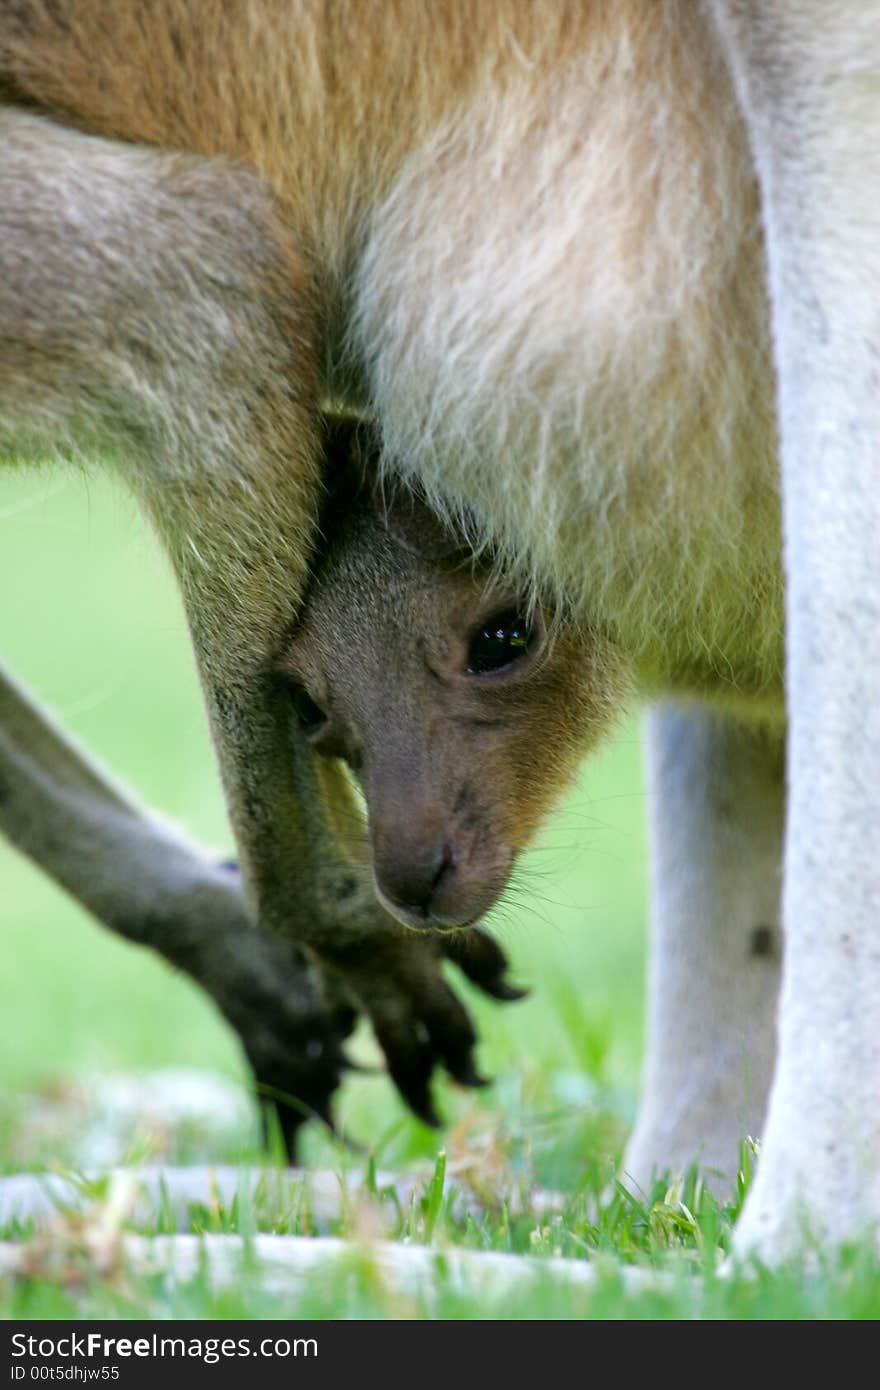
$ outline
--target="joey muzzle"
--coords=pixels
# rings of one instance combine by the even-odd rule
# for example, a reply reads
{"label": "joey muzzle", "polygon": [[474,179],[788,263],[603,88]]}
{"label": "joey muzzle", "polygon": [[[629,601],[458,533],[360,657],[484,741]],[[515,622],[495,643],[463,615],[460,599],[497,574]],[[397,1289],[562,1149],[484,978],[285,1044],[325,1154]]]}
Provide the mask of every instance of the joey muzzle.
{"label": "joey muzzle", "polygon": [[374,876],[378,895],[386,909],[405,925],[417,929],[450,930],[472,924],[493,906],[506,881],[507,873],[488,872],[473,848],[442,819],[432,816],[421,818],[410,815],[398,819],[373,821],[371,828]]}

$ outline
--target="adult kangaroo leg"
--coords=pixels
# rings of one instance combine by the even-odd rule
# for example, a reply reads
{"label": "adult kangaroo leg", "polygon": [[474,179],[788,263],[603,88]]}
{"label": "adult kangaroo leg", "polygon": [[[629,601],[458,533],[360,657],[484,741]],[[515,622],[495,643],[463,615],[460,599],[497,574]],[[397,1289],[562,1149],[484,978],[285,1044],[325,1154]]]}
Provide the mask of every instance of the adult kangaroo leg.
{"label": "adult kangaroo leg", "polygon": [[238,874],[186,840],[180,832],[143,810],[86,757],[0,668],[0,828],[13,845],[44,870],[105,925],[136,944],[149,946],[202,984],[240,1037],[258,1083],[270,1097],[284,1093],[293,1099],[277,1108],[281,1125],[291,1153],[299,1125],[313,1113],[329,1119],[329,1100],[338,1081],[342,1059],[338,1044],[348,1020],[321,1017],[314,970],[295,946],[254,928],[243,901]]}
{"label": "adult kangaroo leg", "polygon": [[694,707],[656,706],[648,715],[648,754],[652,852],[652,941],[649,988],[649,1036],[643,1099],[625,1162],[626,1178],[644,1186],[654,1171],[683,1170],[696,1160],[728,1189],[735,1178],[739,1139],[761,1134],[775,1051],[775,1020],[781,953],[779,921],[784,810],[784,750],[782,733],[745,727],[726,717]]}
{"label": "adult kangaroo leg", "polygon": [[877,74],[880,10],[855,0],[799,5],[715,0],[714,9],[749,129],[763,200],[777,369],[783,482],[786,579],[789,805],[786,838],[784,905],[786,944],[779,1030],[779,1055],[758,1175],[738,1229],[737,1248],[777,1260],[798,1242],[805,1224],[831,1245],[852,1238],[880,1221],[880,632],[880,96]]}
{"label": "adult kangaroo leg", "polygon": [[261,925],[311,947],[352,985],[372,1018],[396,1079],[415,1108],[429,1116],[428,1080],[437,1060],[463,1081],[474,1080],[471,1022],[440,975],[440,956],[455,951],[465,969],[491,992],[503,994],[503,956],[479,932],[449,946],[416,938],[377,909],[368,876],[339,833],[354,814],[340,775],[320,771],[297,727],[275,665],[303,592],[318,501],[321,451],[306,278],[273,199],[259,178],[236,166],[93,139],[9,108],[0,122],[0,454],[41,457],[57,451],[103,457],[122,471],[159,527],[180,578],[240,853],[249,908]]}

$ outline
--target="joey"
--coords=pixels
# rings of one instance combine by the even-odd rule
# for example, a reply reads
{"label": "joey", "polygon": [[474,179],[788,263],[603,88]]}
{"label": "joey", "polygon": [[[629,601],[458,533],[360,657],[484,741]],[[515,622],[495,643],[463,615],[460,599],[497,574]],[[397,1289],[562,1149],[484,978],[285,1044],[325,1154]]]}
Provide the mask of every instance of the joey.
{"label": "joey", "polygon": [[377,446],[369,426],[341,423],[332,426],[329,465],[333,482],[323,520],[323,542],[300,616],[282,661],[296,723],[318,755],[346,762],[362,790],[368,814],[369,847],[377,896],[386,909],[409,928],[447,930],[473,924],[492,907],[507,884],[515,859],[575,772],[586,749],[605,731],[612,710],[607,700],[609,652],[597,635],[575,634],[565,622],[499,578],[489,557],[476,558],[463,535],[438,520],[419,496],[400,485],[381,487]]}

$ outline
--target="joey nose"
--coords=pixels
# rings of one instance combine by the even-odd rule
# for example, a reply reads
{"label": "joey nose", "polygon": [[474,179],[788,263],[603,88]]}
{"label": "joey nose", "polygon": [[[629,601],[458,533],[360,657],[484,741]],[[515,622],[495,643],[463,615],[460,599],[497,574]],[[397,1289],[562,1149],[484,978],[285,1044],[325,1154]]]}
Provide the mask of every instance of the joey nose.
{"label": "joey nose", "polygon": [[410,925],[438,925],[431,921],[435,907],[445,899],[456,878],[456,860],[452,847],[442,838],[415,840],[409,837],[382,835],[374,838],[374,867],[378,889],[392,910]]}

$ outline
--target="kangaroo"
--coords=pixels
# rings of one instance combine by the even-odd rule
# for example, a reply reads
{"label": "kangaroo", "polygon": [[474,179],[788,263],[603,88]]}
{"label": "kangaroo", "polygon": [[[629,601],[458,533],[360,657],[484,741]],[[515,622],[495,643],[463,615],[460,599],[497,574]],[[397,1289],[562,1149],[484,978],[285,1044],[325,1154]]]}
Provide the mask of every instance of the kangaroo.
{"label": "kangaroo", "polygon": [[[292,716],[287,660],[318,536],[324,403],[370,412],[379,425],[384,475],[412,482],[438,517],[468,524],[502,586],[565,619],[592,644],[591,699],[600,710],[628,686],[649,700],[653,942],[644,1098],[626,1161],[632,1182],[695,1156],[730,1173],[741,1126],[764,1133],[761,1162],[736,1241],[775,1261],[800,1241],[805,1217],[830,1241],[843,1242],[880,1218],[880,965],[876,948],[880,782],[877,490],[880,108],[872,63],[878,40],[877,6],[851,0],[796,6],[757,0],[448,3],[268,0],[205,6],[186,0],[16,0],[0,11],[0,451],[14,458],[87,455],[122,471],[162,536],[180,581],[240,855],[248,918],[307,955],[371,1017],[399,1085],[420,1105],[436,1064],[467,1075],[474,1032],[439,972],[444,954],[498,962],[478,927],[433,931],[480,908],[465,827],[433,824],[429,782],[418,782],[425,847],[411,845],[413,881],[386,846],[387,770],[365,763],[383,907],[367,865],[355,863],[337,828],[357,813],[345,777]],[[338,1037],[331,1011],[303,971],[299,1068],[329,1056]],[[147,935],[167,941],[178,919],[172,890]],[[486,880],[498,883],[510,845],[499,828]],[[337,1073],[329,1066],[311,1090],[328,1098]]]}

